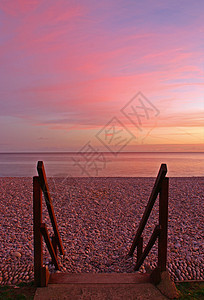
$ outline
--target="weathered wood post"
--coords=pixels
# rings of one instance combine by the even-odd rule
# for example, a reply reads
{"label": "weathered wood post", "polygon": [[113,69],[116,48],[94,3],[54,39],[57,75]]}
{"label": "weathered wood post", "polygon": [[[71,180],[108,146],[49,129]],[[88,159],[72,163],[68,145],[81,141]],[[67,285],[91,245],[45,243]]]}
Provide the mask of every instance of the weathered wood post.
{"label": "weathered wood post", "polygon": [[168,227],[168,204],[169,184],[169,178],[167,177],[165,178],[164,178],[161,186],[161,190],[159,196],[159,225],[161,226],[161,230],[158,241],[158,268],[159,268],[161,272],[166,271],[167,257],[167,247]]}
{"label": "weathered wood post", "polygon": [[40,229],[42,221],[42,193],[39,182],[39,178],[40,177],[37,176],[33,177],[33,223],[34,243],[34,281],[36,286],[41,286],[41,272],[43,265],[43,244],[42,237]]}

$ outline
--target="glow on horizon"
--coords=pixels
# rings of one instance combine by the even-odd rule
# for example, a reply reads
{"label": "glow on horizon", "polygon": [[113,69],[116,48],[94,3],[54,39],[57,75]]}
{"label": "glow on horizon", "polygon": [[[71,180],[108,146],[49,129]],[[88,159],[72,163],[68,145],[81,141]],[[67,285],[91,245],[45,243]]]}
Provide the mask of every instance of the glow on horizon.
{"label": "glow on horizon", "polygon": [[[31,151],[70,151],[79,149],[88,141],[115,115],[124,123],[124,119],[120,112],[121,108],[140,90],[160,111],[158,118],[145,125],[141,133],[135,132],[131,122],[125,121],[125,126],[134,131],[137,141],[132,141],[125,150],[137,151],[137,149],[189,150],[194,148],[204,152],[204,131],[203,127],[204,103],[204,63],[203,59],[204,47],[203,42],[204,28],[203,17],[204,1],[154,1],[146,0],[142,2],[120,0],[99,2],[91,0],[86,1],[44,0],[14,0],[8,1],[2,0],[0,4],[0,57],[1,61],[0,80],[1,93],[0,110],[0,152]],[[92,143],[100,149],[101,145],[95,138]]]}

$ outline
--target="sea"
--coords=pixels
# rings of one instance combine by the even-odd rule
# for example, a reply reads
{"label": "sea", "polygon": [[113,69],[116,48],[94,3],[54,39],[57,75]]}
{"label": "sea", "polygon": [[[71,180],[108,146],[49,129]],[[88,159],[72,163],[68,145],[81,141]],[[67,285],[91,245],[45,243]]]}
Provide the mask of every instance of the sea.
{"label": "sea", "polygon": [[130,177],[155,177],[157,174],[161,164],[163,163],[167,164],[167,176],[172,177],[197,177],[204,176],[204,152],[121,152],[117,153],[105,152],[96,152],[92,153],[84,152],[64,152],[44,153],[0,153],[0,177],[31,177],[37,175],[37,162],[43,160],[47,176],[48,177]]}

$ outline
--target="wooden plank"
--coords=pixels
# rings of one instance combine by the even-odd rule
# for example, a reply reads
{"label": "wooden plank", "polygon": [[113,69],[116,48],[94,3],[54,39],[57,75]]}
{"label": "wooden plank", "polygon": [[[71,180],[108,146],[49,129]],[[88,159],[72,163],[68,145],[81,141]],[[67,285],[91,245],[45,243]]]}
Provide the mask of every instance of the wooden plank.
{"label": "wooden plank", "polygon": [[55,236],[56,236],[57,242],[59,249],[61,255],[65,255],[61,239],[59,232],[55,215],[54,211],[50,194],[46,176],[44,165],[42,161],[38,161],[37,168],[40,180],[40,185],[44,195],[46,204],[50,218],[53,228]]}
{"label": "wooden plank", "polygon": [[169,183],[169,178],[165,178],[162,183],[161,189],[159,197],[159,224],[161,227],[161,231],[158,242],[158,267],[160,268],[161,272],[166,271],[167,255],[167,247],[168,227],[168,203]]}
{"label": "wooden plank", "polygon": [[141,220],[137,231],[134,239],[132,245],[128,254],[131,256],[132,256],[137,245],[140,237],[143,231],[148,219],[155,202],[158,194],[160,191],[162,182],[167,172],[167,168],[166,164],[161,164],[160,170],[159,171],[153,188],[147,205],[145,209],[145,211]]}
{"label": "wooden plank", "polygon": [[34,279],[35,285],[40,287],[41,285],[41,269],[43,265],[43,249],[42,236],[40,231],[40,227],[42,222],[42,193],[39,182],[39,177],[35,176],[34,178],[33,176],[33,224],[34,244]]}
{"label": "wooden plank", "polygon": [[41,269],[41,287],[47,287],[49,280],[50,274],[48,268],[48,266],[43,266]]}
{"label": "wooden plank", "polygon": [[57,258],[57,257],[53,248],[51,240],[50,240],[46,224],[44,223],[42,223],[40,229],[41,232],[44,238],[46,245],[51,256],[51,257],[56,269],[58,270],[60,269],[59,264]]}
{"label": "wooden plank", "polygon": [[150,282],[150,277],[148,274],[134,273],[101,273],[103,274],[95,273],[80,273],[76,274],[64,273],[54,273],[50,274],[49,284],[103,284],[134,284],[145,283]]}
{"label": "wooden plank", "polygon": [[149,253],[154,244],[160,233],[161,229],[159,225],[157,225],[154,230],[147,245],[144,250],[144,251],[137,262],[135,267],[134,270],[138,271],[140,267],[144,261],[146,257]]}

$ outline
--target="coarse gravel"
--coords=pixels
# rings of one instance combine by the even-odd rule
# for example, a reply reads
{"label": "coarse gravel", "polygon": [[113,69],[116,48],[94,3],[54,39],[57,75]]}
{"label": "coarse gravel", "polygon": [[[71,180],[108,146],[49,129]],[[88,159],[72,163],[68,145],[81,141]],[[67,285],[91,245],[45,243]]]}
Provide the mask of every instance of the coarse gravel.
{"label": "coarse gravel", "polygon": [[[154,184],[155,178],[124,177],[112,178],[53,178],[48,179],[49,185],[57,220],[65,251],[65,257],[59,255],[59,259],[63,272],[80,273],[89,272],[94,273],[127,272],[134,272],[134,267],[136,260],[136,252],[132,259],[126,256],[130,247]],[[190,177],[180,178],[170,178],[169,197],[168,259],[168,269],[173,280],[204,280],[204,245],[203,241],[204,233],[204,220],[203,216],[204,196],[204,177]],[[1,228],[0,243],[0,284],[15,284],[25,281],[30,281],[34,279],[33,266],[33,230],[32,178],[18,177],[13,178],[0,177],[0,224]],[[157,201],[149,219],[143,236],[145,246],[153,230],[154,226],[158,224],[158,201]],[[156,244],[140,269],[140,272],[147,272],[156,266],[157,258],[157,247]],[[43,198],[43,220],[47,224],[50,234],[52,230]],[[51,272],[53,268],[50,264],[50,257],[44,246],[44,263],[49,265]]]}

